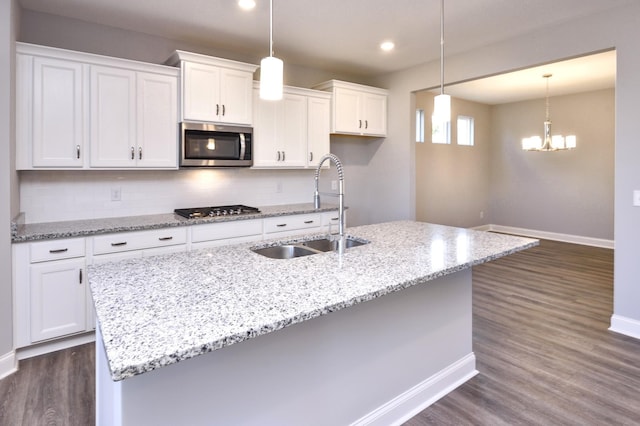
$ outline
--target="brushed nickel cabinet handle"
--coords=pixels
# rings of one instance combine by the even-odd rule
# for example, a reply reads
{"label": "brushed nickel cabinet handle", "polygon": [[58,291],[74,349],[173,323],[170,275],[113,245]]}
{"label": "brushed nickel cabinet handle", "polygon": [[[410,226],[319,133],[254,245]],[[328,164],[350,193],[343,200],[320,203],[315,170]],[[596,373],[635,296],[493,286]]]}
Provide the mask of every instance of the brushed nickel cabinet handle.
{"label": "brushed nickel cabinet handle", "polygon": [[80,159],[80,145],[77,145],[76,148],[76,155],[77,159]]}
{"label": "brushed nickel cabinet handle", "polygon": [[219,114],[220,107],[219,104],[216,104],[216,116],[220,115]]}
{"label": "brushed nickel cabinet handle", "polygon": [[159,237],[159,241],[168,241],[173,239],[172,235],[167,237]]}
{"label": "brushed nickel cabinet handle", "polygon": [[281,152],[279,151],[277,151],[277,161],[281,161]]}
{"label": "brushed nickel cabinet handle", "polygon": [[309,161],[313,161],[313,152],[310,152],[310,157]]}
{"label": "brushed nickel cabinet handle", "polygon": [[126,242],[119,242],[115,243],[111,243],[111,246],[116,247],[120,246],[124,246],[128,243]]}
{"label": "brushed nickel cabinet handle", "polygon": [[286,224],[278,224],[275,226],[280,227],[285,227],[288,225]]}
{"label": "brushed nickel cabinet handle", "polygon": [[49,253],[54,254],[63,253],[68,251],[68,248],[63,248],[65,249],[55,249],[49,250]]}
{"label": "brushed nickel cabinet handle", "polygon": [[139,160],[142,160],[142,147],[139,147]]}
{"label": "brushed nickel cabinet handle", "polygon": [[83,282],[83,272],[82,268],[80,269],[79,270],[79,284],[82,284]]}
{"label": "brushed nickel cabinet handle", "polygon": [[365,120],[365,129],[368,129],[368,120]]}
{"label": "brushed nickel cabinet handle", "polygon": [[222,116],[225,116],[226,112],[226,108],[224,104],[222,106]]}
{"label": "brushed nickel cabinet handle", "polygon": [[362,120],[359,120],[359,128],[362,128]]}
{"label": "brushed nickel cabinet handle", "polygon": [[135,150],[133,146],[131,148],[131,160],[134,160],[135,158]]}
{"label": "brushed nickel cabinet handle", "polygon": [[309,221],[304,221],[304,224],[310,224],[315,222],[312,220],[307,220]]}

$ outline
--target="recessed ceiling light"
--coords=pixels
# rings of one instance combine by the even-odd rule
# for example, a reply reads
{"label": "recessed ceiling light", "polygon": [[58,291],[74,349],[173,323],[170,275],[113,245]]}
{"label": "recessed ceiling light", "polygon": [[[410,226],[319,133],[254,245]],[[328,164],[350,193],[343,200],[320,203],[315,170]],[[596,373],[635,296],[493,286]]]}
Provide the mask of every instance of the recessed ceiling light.
{"label": "recessed ceiling light", "polygon": [[255,0],[238,0],[238,3],[239,7],[245,10],[249,10],[253,9],[256,5]]}
{"label": "recessed ceiling light", "polygon": [[384,51],[389,51],[394,49],[395,45],[392,41],[386,41],[382,43],[381,42],[380,48]]}

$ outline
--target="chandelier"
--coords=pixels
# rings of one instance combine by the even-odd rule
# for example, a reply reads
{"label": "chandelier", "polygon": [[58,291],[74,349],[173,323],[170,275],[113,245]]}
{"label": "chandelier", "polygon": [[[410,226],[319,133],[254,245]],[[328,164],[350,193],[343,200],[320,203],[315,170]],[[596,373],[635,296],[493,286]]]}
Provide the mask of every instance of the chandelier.
{"label": "chandelier", "polygon": [[522,149],[529,151],[554,151],[572,149],[576,147],[576,135],[569,135],[565,137],[561,135],[551,135],[551,123],[549,109],[549,79],[553,74],[544,74],[543,76],[546,80],[546,111],[544,125],[544,134],[542,139],[540,136],[533,136],[522,139]]}

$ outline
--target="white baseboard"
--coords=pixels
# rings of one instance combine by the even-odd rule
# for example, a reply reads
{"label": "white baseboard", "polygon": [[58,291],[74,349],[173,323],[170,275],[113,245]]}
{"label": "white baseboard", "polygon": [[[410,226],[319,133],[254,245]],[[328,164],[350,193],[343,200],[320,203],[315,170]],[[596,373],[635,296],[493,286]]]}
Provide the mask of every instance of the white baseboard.
{"label": "white baseboard", "polygon": [[354,422],[351,426],[388,425],[399,425],[405,422],[479,373],[475,368],[475,355],[471,353],[438,373],[379,407],[373,411]]}
{"label": "white baseboard", "polygon": [[95,341],[95,332],[88,332],[82,334],[62,339],[58,339],[18,349],[16,355],[18,360],[21,360],[60,350],[88,343]]}
{"label": "white baseboard", "polygon": [[633,319],[613,314],[611,318],[611,324],[609,330],[618,333],[623,334],[640,340],[640,321]]}
{"label": "white baseboard", "polygon": [[0,380],[12,374],[18,370],[18,360],[15,351],[12,351],[0,357]]}
{"label": "white baseboard", "polygon": [[488,224],[471,228],[471,229],[485,231],[492,231],[529,237],[570,243],[597,247],[610,249],[614,249],[614,241],[612,240],[603,239],[566,234],[534,230],[523,228],[505,226],[493,224]]}

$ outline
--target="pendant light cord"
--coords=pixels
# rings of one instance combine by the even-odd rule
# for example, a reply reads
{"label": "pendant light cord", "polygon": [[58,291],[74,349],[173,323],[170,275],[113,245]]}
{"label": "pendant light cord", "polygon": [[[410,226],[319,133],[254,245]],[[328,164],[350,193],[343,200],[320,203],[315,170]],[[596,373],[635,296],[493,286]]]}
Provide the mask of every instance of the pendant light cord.
{"label": "pendant light cord", "polygon": [[550,111],[549,92],[549,79],[551,76],[551,74],[545,74],[544,76],[546,80],[546,121],[550,121]]}
{"label": "pendant light cord", "polygon": [[441,0],[440,21],[440,34],[441,32],[440,45],[441,63],[440,90],[441,88],[440,95],[444,94],[444,0]]}
{"label": "pendant light cord", "polygon": [[270,56],[273,56],[273,0],[270,0],[270,44],[269,48]]}

